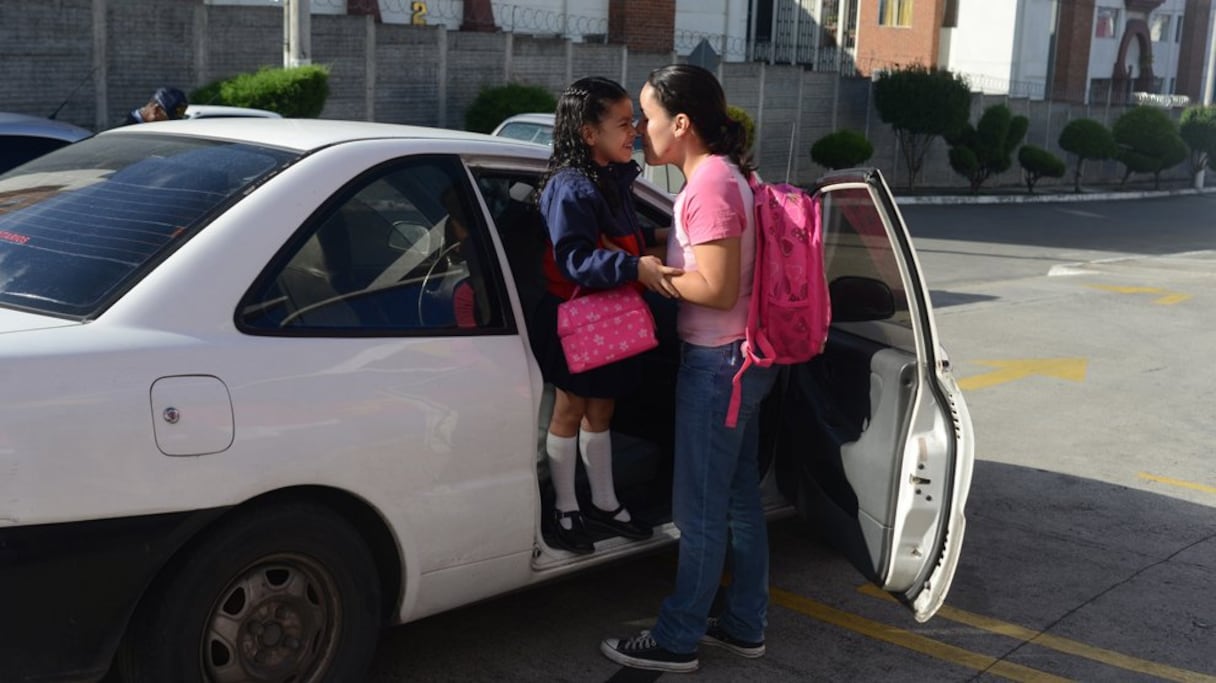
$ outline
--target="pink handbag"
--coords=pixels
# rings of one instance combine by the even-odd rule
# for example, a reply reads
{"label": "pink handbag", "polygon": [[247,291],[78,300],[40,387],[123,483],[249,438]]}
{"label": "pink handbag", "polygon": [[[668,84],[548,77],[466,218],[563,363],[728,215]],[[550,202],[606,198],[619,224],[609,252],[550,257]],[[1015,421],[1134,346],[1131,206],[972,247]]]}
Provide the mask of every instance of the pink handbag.
{"label": "pink handbag", "polygon": [[581,297],[577,288],[572,298],[558,305],[557,329],[570,373],[581,373],[645,352],[658,346],[653,316],[641,295],[630,284],[613,289],[597,291]]}

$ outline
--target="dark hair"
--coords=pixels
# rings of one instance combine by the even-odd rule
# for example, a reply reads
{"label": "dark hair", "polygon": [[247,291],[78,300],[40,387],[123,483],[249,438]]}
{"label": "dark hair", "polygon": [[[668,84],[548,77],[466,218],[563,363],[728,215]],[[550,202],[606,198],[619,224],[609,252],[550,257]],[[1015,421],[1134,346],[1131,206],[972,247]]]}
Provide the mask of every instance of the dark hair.
{"label": "dark hair", "polygon": [[743,125],[728,115],[725,94],[716,77],[706,69],[691,64],[673,64],[656,69],[650,73],[647,82],[654,90],[659,103],[670,116],[685,114],[690,120],[694,129],[712,154],[725,155],[746,175],[754,169],[747,147],[747,135]]}
{"label": "dark hair", "polygon": [[611,204],[615,206],[619,200],[617,191],[604,185],[609,181],[600,172],[600,167],[595,163],[582,135],[582,126],[586,124],[597,125],[612,105],[629,97],[628,92],[617,82],[601,77],[586,77],[573,82],[561,95],[557,103],[553,136],[553,150],[547,169],[534,194],[537,201],[552,176],[562,169],[573,168],[592,180]]}

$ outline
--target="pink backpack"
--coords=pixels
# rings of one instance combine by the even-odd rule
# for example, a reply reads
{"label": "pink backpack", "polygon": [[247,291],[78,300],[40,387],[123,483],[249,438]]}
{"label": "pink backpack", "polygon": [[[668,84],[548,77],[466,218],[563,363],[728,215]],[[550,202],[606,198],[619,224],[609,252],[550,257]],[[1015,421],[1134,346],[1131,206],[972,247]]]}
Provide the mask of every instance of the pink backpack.
{"label": "pink backpack", "polygon": [[822,352],[830,323],[830,304],[823,260],[823,242],[820,198],[791,185],[761,183],[753,173],[748,181],[754,195],[755,222],[757,227],[753,286],[747,322],[745,340],[742,346],[744,361],[733,380],[733,388],[725,425],[733,429],[737,424],[743,373],[751,366],[769,367],[774,364],[793,364],[805,362]]}

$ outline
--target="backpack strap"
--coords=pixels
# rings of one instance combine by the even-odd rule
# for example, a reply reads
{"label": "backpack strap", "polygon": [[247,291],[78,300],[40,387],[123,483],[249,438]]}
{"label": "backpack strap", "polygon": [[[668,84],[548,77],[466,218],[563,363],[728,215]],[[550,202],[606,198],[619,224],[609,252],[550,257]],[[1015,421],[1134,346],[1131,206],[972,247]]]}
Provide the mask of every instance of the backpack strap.
{"label": "backpack strap", "polygon": [[[752,292],[749,304],[745,336],[741,349],[744,360],[741,366],[732,379],[732,390],[725,421],[725,426],[732,429],[737,428],[738,414],[741,406],[742,380],[744,372],[753,365],[767,367],[772,365],[773,349],[763,334],[757,334],[758,328],[760,297],[758,293],[761,288],[761,268],[754,266]],[[755,202],[761,195],[759,181],[754,172],[748,175],[748,183],[753,193],[753,222],[755,230],[754,262],[758,264],[763,263],[763,241],[759,224],[759,217],[755,207]],[[758,347],[762,355],[758,356],[756,352]]]}

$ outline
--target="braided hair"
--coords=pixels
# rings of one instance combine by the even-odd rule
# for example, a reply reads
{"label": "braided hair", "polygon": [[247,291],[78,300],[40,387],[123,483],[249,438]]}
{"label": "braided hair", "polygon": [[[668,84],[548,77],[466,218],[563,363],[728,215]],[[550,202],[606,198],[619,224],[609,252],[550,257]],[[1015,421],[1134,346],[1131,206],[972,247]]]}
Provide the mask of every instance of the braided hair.
{"label": "braided hair", "polygon": [[728,115],[725,94],[719,82],[712,72],[698,66],[687,64],[673,64],[656,69],[650,73],[647,82],[654,90],[659,103],[669,116],[684,113],[711,154],[727,156],[745,176],[755,169],[747,149],[747,136],[743,125]]}
{"label": "braided hair", "polygon": [[620,204],[619,192],[612,185],[612,180],[592,158],[591,150],[584,141],[582,130],[583,125],[598,125],[613,104],[629,97],[627,91],[615,81],[600,77],[586,77],[573,82],[561,95],[557,103],[553,136],[553,151],[546,170],[534,194],[534,200],[538,202],[545,188],[554,175],[564,169],[571,168],[582,174],[593,182],[614,209]]}

